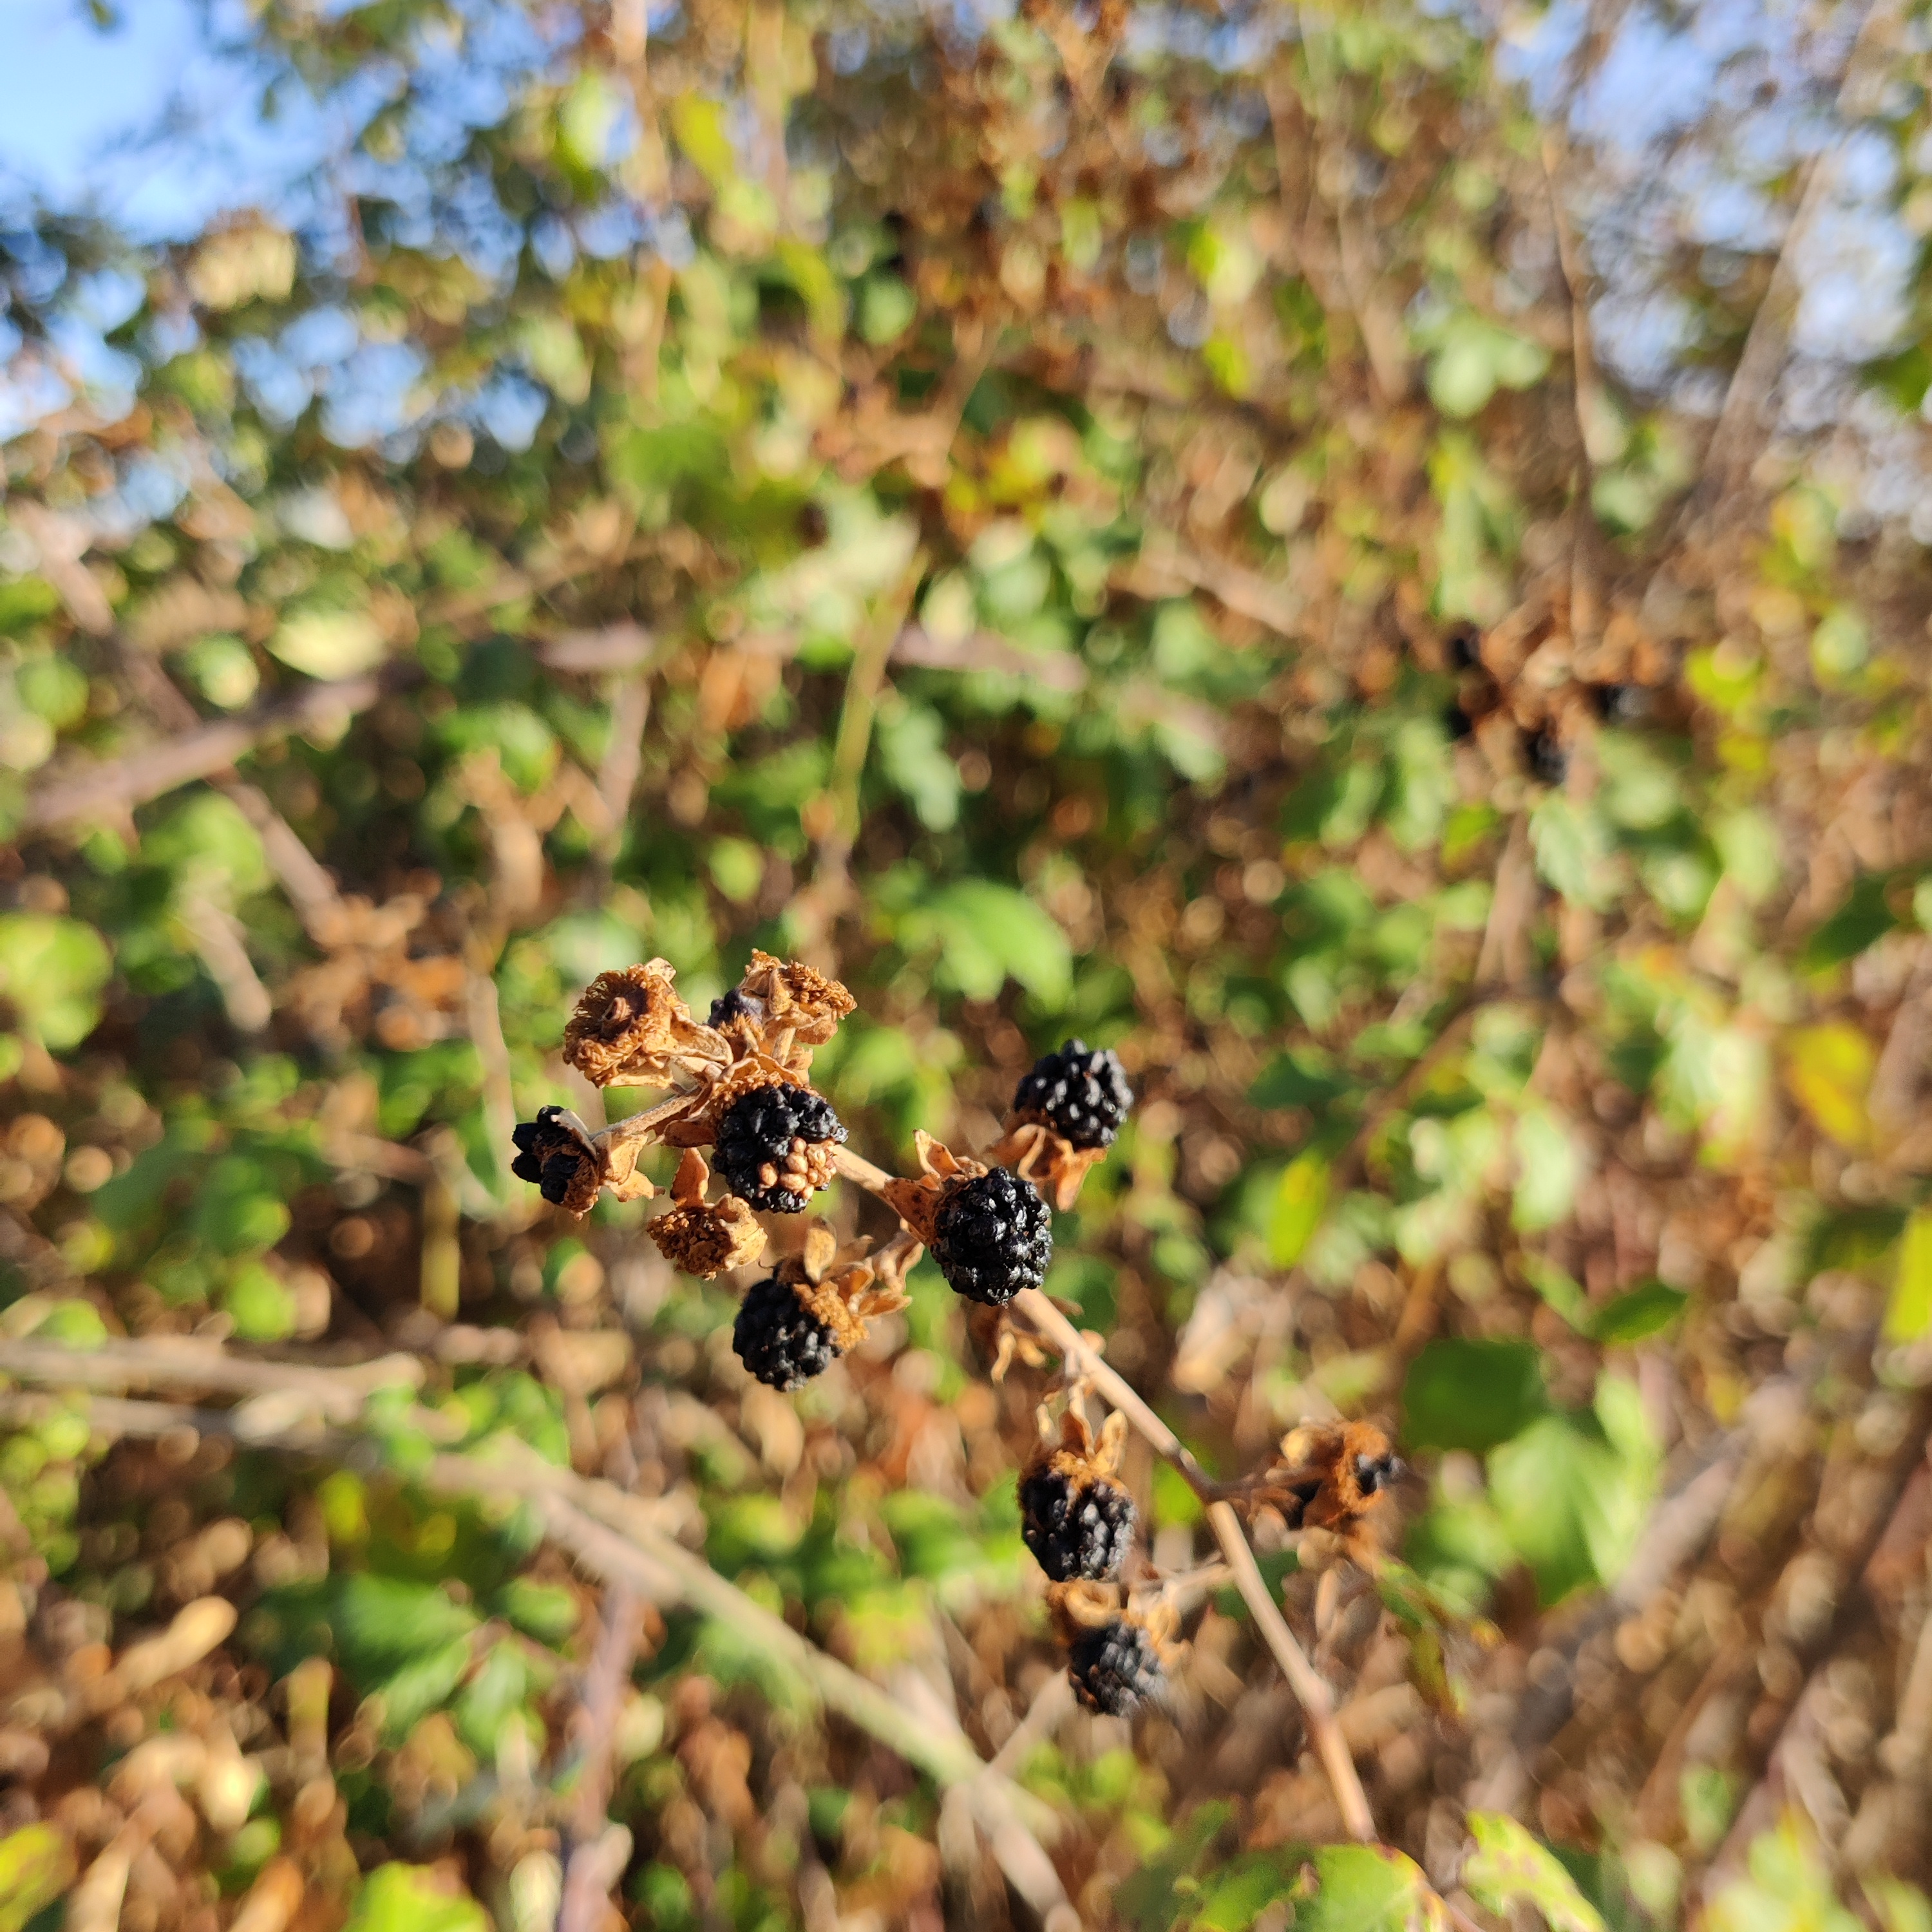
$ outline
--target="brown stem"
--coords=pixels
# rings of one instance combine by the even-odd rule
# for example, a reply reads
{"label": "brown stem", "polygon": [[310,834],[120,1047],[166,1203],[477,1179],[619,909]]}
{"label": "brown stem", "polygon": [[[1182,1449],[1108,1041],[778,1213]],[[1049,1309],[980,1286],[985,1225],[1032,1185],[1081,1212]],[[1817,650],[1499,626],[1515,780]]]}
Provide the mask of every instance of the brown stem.
{"label": "brown stem", "polygon": [[610,1903],[604,1864],[598,1852],[610,1796],[615,1733],[636,1648],[639,1601],[630,1584],[620,1580],[606,1586],[602,1628],[583,1688],[584,1748],[570,1823],[571,1846],[556,1932],[592,1932]]}
{"label": "brown stem", "polygon": [[[1261,1573],[1236,1513],[1180,1438],[1042,1292],[1029,1288],[1016,1295],[1009,1308],[1098,1394],[1121,1414],[1159,1454],[1179,1472],[1208,1505],[1208,1520],[1243,1597],[1302,1708],[1312,1742],[1333,1790],[1346,1829],[1358,1841],[1373,1842],[1377,1836],[1372,1812],[1336,1718],[1333,1696],[1290,1630]],[[834,1156],[840,1173],[879,1197],[892,1178],[864,1158],[841,1147]]]}

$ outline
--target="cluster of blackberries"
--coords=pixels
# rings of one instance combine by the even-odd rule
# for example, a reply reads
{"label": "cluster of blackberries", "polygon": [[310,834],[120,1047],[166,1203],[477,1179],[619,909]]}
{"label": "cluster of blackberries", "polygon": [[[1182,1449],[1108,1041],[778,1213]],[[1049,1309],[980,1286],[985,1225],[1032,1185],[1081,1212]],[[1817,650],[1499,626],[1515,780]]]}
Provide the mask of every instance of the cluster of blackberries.
{"label": "cluster of blackberries", "polygon": [[847,1139],[847,1131],[825,1097],[804,1086],[782,1082],[755,1087],[731,1102],[717,1124],[713,1165],[728,1187],[754,1210],[789,1214],[801,1212],[808,1205],[812,1194],[832,1178],[831,1148]]}

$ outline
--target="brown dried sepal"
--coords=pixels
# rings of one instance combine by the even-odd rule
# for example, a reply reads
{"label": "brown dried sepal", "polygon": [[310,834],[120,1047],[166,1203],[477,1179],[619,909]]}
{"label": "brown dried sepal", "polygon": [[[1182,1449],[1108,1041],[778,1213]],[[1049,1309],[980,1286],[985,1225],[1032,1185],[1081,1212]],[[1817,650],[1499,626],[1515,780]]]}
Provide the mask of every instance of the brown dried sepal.
{"label": "brown dried sepal", "polygon": [[1046,1468],[1079,1485],[1094,1480],[1113,1478],[1120,1466],[1128,1430],[1126,1415],[1119,1411],[1110,1412],[1097,1435],[1076,1402],[1070,1402],[1060,1415],[1057,1444],[1050,1413],[1043,1404],[1037,1416],[1042,1440],[1030,1468]]}
{"label": "brown dried sepal", "polygon": [[648,1232],[667,1259],[682,1271],[706,1279],[754,1262],[765,1252],[766,1232],[745,1202],[729,1194],[715,1204],[704,1199],[710,1168],[694,1148],[686,1153],[673,1185],[674,1206],[650,1222]]}
{"label": "brown dried sepal", "polygon": [[644,964],[600,974],[586,988],[566,1027],[563,1044],[566,1058],[595,1084],[668,1084],[679,1071],[693,1072],[730,1061],[731,1046],[716,1030],[695,1021],[674,988],[673,970],[666,962],[657,958]]}
{"label": "brown dried sepal", "polygon": [[742,1001],[755,1007],[765,1038],[777,1047],[782,1036],[789,1032],[795,1045],[808,1048],[825,1044],[832,1038],[842,1020],[855,1010],[856,1000],[844,986],[800,961],[784,961],[756,950],[738,989]]}
{"label": "brown dried sepal", "polygon": [[923,1246],[932,1246],[937,1212],[946,1195],[955,1187],[988,1172],[987,1164],[969,1157],[958,1156],[922,1130],[915,1133],[915,1146],[921,1172],[914,1178],[893,1177],[878,1192]]}
{"label": "brown dried sepal", "polygon": [[909,1300],[898,1281],[883,1276],[871,1254],[868,1238],[840,1246],[830,1230],[816,1222],[808,1228],[800,1250],[782,1258],[774,1271],[778,1278],[792,1286],[802,1304],[831,1332],[842,1354],[850,1353],[865,1341],[868,1319],[904,1308]]}
{"label": "brown dried sepal", "polygon": [[1014,1118],[1002,1138],[986,1152],[986,1163],[1009,1167],[1046,1194],[1058,1211],[1070,1212],[1076,1204],[1087,1174],[1108,1154],[1108,1147],[1077,1148],[1042,1121],[1021,1116]]}
{"label": "brown dried sepal", "polygon": [[1252,1500],[1277,1511],[1291,1532],[1317,1531],[1334,1535],[1353,1559],[1368,1568],[1376,1557],[1372,1520],[1406,1468],[1385,1434],[1370,1423],[1304,1424],[1282,1438],[1280,1462],[1258,1480]]}

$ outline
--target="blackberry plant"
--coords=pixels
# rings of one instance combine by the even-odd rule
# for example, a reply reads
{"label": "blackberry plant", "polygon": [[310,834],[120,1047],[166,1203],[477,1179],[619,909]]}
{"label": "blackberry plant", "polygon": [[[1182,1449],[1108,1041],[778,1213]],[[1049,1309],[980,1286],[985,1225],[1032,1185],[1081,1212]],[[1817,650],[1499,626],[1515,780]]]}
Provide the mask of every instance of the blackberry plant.
{"label": "blackberry plant", "polygon": [[[1097,1338],[1080,1336],[1039,1292],[1052,1259],[1052,1212],[1071,1208],[1088,1174],[1118,1136],[1133,1099],[1119,1058],[1074,1039],[1040,1058],[1018,1084],[1004,1136],[979,1156],[956,1152],[922,1132],[914,1136],[919,1172],[895,1177],[854,1154],[832,1105],[809,1084],[812,1058],[855,1005],[844,987],[802,964],[757,952],[742,982],[695,1019],[663,960],[602,975],[586,989],[564,1031],[566,1057],[594,1085],[654,1085],[670,1090],[658,1104],[593,1134],[568,1110],[550,1106],[516,1129],[514,1172],[568,1213],[584,1214],[607,1188],[620,1200],[650,1199],[658,1190],[638,1166],[645,1150],[661,1145],[682,1150],[668,1205],[649,1222],[650,1235],[673,1264],[704,1278],[758,1267],[733,1323],[733,1350],[753,1379],[780,1392],[802,1388],[864,1342],[871,1319],[906,1305],[906,1275],[925,1251],[961,1298],[994,1312],[997,1379],[1018,1354],[1037,1363],[1041,1339],[1061,1356],[1064,1400],[1055,1434],[1046,1400],[1039,1409],[1042,1442],[1019,1484],[1023,1539],[1048,1578],[1048,1604],[1080,1702],[1096,1713],[1125,1717],[1156,1691],[1178,1628],[1184,1580],[1162,1577],[1134,1547],[1138,1512],[1118,1472],[1130,1420],[1204,1493],[1206,1480],[1136,1396],[1100,1367]],[[1363,1424],[1290,1437],[1282,1465],[1228,1493],[1252,1515],[1270,1511],[1287,1529],[1328,1529],[1367,1556],[1366,1516],[1401,1469],[1384,1437]],[[898,1227],[883,1244],[839,1238],[804,1210],[836,1176],[855,1183],[892,1210]],[[1084,1409],[1102,1383],[1112,1409],[1096,1433]]]}

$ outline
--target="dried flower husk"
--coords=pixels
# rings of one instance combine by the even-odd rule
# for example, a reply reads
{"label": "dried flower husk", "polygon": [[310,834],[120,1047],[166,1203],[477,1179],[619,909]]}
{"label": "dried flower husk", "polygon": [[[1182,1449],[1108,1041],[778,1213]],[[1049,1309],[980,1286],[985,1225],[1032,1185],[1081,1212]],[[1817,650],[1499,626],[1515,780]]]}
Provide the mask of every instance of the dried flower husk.
{"label": "dried flower husk", "polygon": [[1254,1499],[1278,1510],[1290,1531],[1316,1530],[1341,1537],[1351,1556],[1364,1563],[1373,1558],[1370,1519],[1390,1497],[1390,1487],[1406,1471],[1385,1434],[1372,1424],[1358,1421],[1341,1424],[1306,1424],[1292,1431],[1282,1440],[1280,1462],[1258,1480]]}
{"label": "dried flower husk", "polygon": [[1035,1185],[1060,1212],[1070,1211],[1076,1205],[1087,1175],[1109,1153],[1108,1147],[1078,1148],[1042,1121],[1023,1120],[1013,1124],[999,1142],[986,1150],[984,1158],[987,1164],[1006,1166]]}
{"label": "dried flower husk", "polygon": [[816,1223],[808,1228],[800,1252],[782,1258],[773,1273],[793,1286],[802,1304],[831,1332],[842,1354],[849,1353],[865,1341],[868,1320],[908,1305],[902,1280],[881,1270],[867,1239],[841,1246],[828,1228]]}
{"label": "dried flower husk", "polygon": [[915,1149],[921,1172],[916,1178],[892,1177],[879,1192],[922,1246],[932,1246],[937,1212],[948,1193],[962,1184],[990,1171],[986,1164],[968,1156],[960,1156],[921,1129],[915,1133]]}
{"label": "dried flower husk", "polygon": [[681,1072],[687,1075],[730,1063],[731,1046],[717,1030],[695,1021],[674,988],[673,969],[662,959],[600,974],[585,989],[565,1028],[565,1058],[595,1084],[668,1084]]}
{"label": "dried flower husk", "polygon": [[714,1204],[704,1199],[710,1172],[701,1155],[694,1149],[686,1150],[673,1186],[674,1206],[651,1220],[647,1232],[666,1258],[682,1270],[705,1279],[755,1262],[764,1254],[766,1244],[766,1232],[745,1202],[728,1194]]}
{"label": "dried flower husk", "polygon": [[754,1009],[766,1036],[772,1039],[789,1030],[797,1045],[814,1048],[832,1039],[842,1021],[856,1009],[856,1000],[843,984],[800,961],[784,961],[757,950],[737,990],[742,1003]]}
{"label": "dried flower husk", "polygon": [[555,1106],[541,1108],[533,1121],[518,1125],[512,1137],[517,1151],[510,1170],[516,1178],[538,1185],[545,1200],[580,1217],[595,1204],[604,1185],[604,1167],[602,1153],[583,1122],[570,1110]]}

